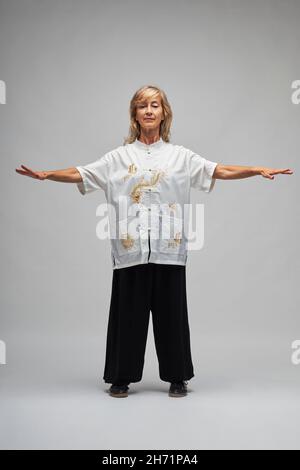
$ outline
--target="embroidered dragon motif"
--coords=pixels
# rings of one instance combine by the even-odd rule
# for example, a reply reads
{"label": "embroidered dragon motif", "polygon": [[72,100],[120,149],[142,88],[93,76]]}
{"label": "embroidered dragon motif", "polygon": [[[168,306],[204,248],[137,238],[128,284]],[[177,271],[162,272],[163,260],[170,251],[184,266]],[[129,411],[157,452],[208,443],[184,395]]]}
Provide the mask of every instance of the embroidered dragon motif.
{"label": "embroidered dragon motif", "polygon": [[141,178],[139,182],[135,185],[134,185],[130,194],[131,197],[134,203],[139,203],[141,198],[142,193],[142,189],[145,189],[155,187],[165,174],[165,172],[163,171],[155,171],[154,175],[151,177],[150,181],[145,180],[143,175]]}
{"label": "embroidered dragon motif", "polygon": [[128,173],[125,177],[124,175],[124,182],[129,178],[133,176],[137,171],[137,169],[136,165],[132,164],[130,165],[129,165],[128,169]]}
{"label": "embroidered dragon motif", "polygon": [[121,237],[121,241],[121,242],[124,248],[127,249],[131,249],[134,244],[134,240],[127,232],[126,237],[127,238],[122,238],[124,235],[123,233]]}
{"label": "embroidered dragon motif", "polygon": [[168,247],[173,247],[173,248],[177,246],[181,243],[182,239],[180,236],[181,235],[180,232],[178,232],[173,240],[168,242]]}
{"label": "embroidered dragon motif", "polygon": [[169,203],[169,204],[170,211],[174,211],[173,212],[177,209],[176,208],[177,203],[175,202],[173,203]]}

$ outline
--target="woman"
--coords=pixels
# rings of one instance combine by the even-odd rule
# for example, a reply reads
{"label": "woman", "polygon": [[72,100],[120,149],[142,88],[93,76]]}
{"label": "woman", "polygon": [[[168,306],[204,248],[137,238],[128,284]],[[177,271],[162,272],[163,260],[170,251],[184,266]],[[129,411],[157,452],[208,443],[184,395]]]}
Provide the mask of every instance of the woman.
{"label": "woman", "polygon": [[109,215],[110,229],[118,227],[117,234],[111,229],[111,250],[113,274],[107,337],[104,381],[111,384],[110,395],[114,397],[128,397],[129,383],[141,381],[142,376],[150,310],[152,314],[155,343],[159,364],[159,374],[162,381],[170,382],[169,397],[181,397],[187,395],[187,383],[194,375],[191,353],[186,291],[187,238],[184,228],[188,219],[185,209],[190,203],[190,188],[208,192],[213,189],[216,179],[238,179],[258,175],[272,180],[276,174],[292,174],[291,169],[277,169],[258,167],[223,165],[205,159],[187,148],[169,143],[172,114],[171,108],[164,91],[155,86],[145,86],[136,91],[130,102],[130,132],[123,145],[112,150],[96,161],[86,165],[51,171],[34,171],[24,165],[15,170],[20,174],[41,180],[76,183],[79,191],[83,195],[99,189],[104,191],[110,211]]}

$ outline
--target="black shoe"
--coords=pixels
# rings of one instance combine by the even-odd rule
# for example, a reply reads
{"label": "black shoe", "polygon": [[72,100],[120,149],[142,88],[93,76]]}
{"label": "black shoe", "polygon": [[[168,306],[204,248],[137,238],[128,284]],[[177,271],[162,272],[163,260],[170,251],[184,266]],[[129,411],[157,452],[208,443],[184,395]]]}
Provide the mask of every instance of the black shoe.
{"label": "black shoe", "polygon": [[128,392],[129,388],[128,385],[130,384],[112,384],[109,390],[110,396],[119,398],[128,397]]}
{"label": "black shoe", "polygon": [[187,395],[187,383],[189,382],[184,381],[180,381],[178,382],[172,382],[170,385],[169,392],[169,396],[172,397],[183,397]]}

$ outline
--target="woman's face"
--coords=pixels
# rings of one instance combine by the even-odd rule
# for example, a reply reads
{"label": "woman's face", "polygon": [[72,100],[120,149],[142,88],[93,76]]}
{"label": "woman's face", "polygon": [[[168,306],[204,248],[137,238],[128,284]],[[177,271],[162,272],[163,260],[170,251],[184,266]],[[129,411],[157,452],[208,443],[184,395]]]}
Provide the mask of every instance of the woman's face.
{"label": "woman's face", "polygon": [[143,100],[137,104],[136,111],[136,119],[139,123],[143,131],[148,132],[149,130],[153,131],[158,130],[159,134],[159,128],[160,124],[163,119],[163,110],[160,96],[156,96],[158,97],[153,97]]}

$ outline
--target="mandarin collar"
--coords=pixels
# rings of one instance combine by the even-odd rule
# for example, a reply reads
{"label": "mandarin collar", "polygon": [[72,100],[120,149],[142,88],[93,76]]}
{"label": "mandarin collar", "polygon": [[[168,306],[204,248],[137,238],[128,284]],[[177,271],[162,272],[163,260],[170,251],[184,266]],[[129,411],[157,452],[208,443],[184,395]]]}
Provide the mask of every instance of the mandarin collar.
{"label": "mandarin collar", "polygon": [[137,139],[132,143],[138,148],[143,149],[157,149],[159,148],[165,143],[161,137],[159,137],[161,138],[157,141],[151,144],[146,144]]}

